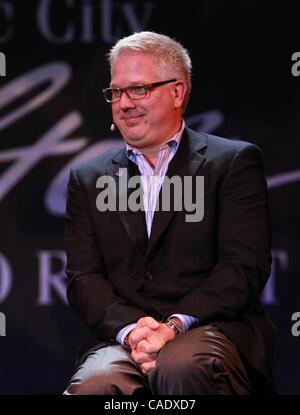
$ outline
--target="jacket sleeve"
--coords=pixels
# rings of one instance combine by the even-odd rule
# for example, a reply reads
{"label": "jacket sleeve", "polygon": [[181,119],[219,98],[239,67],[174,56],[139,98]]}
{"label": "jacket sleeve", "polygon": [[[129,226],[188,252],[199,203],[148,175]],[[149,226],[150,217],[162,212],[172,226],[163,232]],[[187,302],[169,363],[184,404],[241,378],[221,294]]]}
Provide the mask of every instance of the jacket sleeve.
{"label": "jacket sleeve", "polygon": [[136,321],[144,315],[143,311],[129,305],[124,299],[117,295],[107,276],[106,265],[98,246],[91,216],[89,212],[89,202],[84,190],[78,179],[78,174],[71,169],[68,187],[65,229],[65,246],[67,257],[66,273],[69,280],[67,291],[67,298],[70,304],[90,331],[92,337],[105,341],[115,341],[119,329]]}
{"label": "jacket sleeve", "polygon": [[263,168],[263,162],[260,150],[255,145],[247,144],[235,152],[218,192],[217,227],[217,262],[207,277],[198,287],[183,298],[174,307],[174,312],[190,314],[199,318],[201,322],[233,319],[237,319],[250,312],[249,307],[258,302],[264,287],[270,274],[271,264],[271,231],[267,189]]}

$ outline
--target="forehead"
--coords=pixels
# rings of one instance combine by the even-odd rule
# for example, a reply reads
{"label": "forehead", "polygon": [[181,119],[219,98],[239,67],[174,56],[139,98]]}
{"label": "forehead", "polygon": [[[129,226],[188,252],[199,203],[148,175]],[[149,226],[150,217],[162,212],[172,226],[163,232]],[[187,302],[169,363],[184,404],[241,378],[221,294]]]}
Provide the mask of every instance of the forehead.
{"label": "forehead", "polygon": [[133,84],[142,83],[152,82],[158,80],[159,67],[159,63],[157,59],[151,55],[139,52],[122,52],[117,58],[113,66],[112,71],[112,75],[111,86],[120,86]]}

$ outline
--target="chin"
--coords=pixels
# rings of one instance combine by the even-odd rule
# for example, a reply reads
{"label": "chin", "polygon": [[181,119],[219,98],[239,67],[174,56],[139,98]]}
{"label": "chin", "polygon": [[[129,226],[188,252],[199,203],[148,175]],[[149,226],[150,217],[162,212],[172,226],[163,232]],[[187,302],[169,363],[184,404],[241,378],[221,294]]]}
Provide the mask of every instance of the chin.
{"label": "chin", "polygon": [[133,132],[134,131],[127,132],[129,131],[124,131],[123,137],[129,142],[136,143],[140,142],[144,140],[144,135],[138,132],[139,131]]}
{"label": "chin", "polygon": [[144,143],[143,142],[143,138],[139,136],[127,136],[126,139],[126,141],[130,144],[138,146],[138,144]]}

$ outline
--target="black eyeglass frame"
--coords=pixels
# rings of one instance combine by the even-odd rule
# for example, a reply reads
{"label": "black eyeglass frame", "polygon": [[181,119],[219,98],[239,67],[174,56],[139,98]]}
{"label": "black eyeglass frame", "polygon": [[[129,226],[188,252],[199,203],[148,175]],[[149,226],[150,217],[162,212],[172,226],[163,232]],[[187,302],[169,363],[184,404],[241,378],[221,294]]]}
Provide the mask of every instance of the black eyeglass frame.
{"label": "black eyeglass frame", "polygon": [[[135,85],[126,87],[127,88],[108,88],[102,89],[103,94],[105,99],[108,103],[112,103],[117,102],[121,99],[123,92],[125,92],[128,98],[134,100],[142,99],[146,97],[148,92],[157,87],[165,85],[172,82],[176,82],[178,80],[176,79],[169,79],[171,80],[160,81],[148,84]],[[131,97],[129,93],[128,95],[128,90],[132,89],[142,87],[145,89],[145,94],[137,97]],[[108,91],[112,91],[113,90],[117,91],[121,94],[117,98],[111,100],[107,98],[106,94]]]}

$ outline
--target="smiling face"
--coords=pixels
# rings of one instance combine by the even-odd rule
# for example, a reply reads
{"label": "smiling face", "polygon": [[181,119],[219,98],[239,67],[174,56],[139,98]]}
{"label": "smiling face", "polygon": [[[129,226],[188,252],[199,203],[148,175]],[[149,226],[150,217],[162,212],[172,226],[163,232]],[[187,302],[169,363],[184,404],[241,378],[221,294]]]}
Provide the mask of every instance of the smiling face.
{"label": "smiling face", "polygon": [[116,124],[125,140],[131,145],[140,149],[150,149],[154,148],[173,136],[180,129],[183,102],[186,91],[186,87],[185,82],[166,69],[159,69],[158,62],[153,56],[143,53],[142,52],[123,52],[117,57],[112,70],[112,74],[111,87],[122,88],[132,86],[152,83],[176,78],[178,81],[154,88],[146,97],[136,100],[129,99],[125,92],[122,94],[121,99],[117,102],[112,103],[112,111],[114,123]]}

